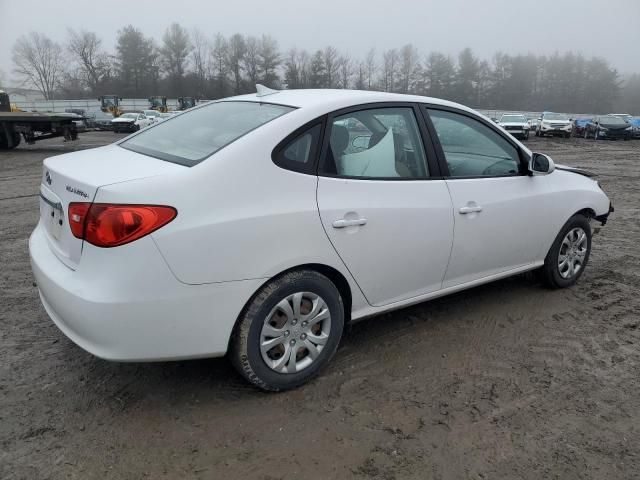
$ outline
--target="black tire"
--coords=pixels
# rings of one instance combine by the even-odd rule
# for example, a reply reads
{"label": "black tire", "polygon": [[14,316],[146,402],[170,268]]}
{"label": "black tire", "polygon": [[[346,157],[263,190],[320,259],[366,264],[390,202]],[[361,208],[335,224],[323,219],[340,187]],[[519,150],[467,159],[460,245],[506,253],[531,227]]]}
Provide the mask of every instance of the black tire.
{"label": "black tire", "polygon": [[[318,374],[328,363],[336,352],[341,339],[344,327],[344,305],[338,289],[327,277],[315,271],[304,270],[290,272],[274,279],[262,287],[248,303],[239,318],[233,333],[230,346],[230,360],[241,375],[258,388],[268,391],[281,391],[295,388],[307,382]],[[296,373],[283,373],[273,370],[264,360],[260,350],[261,332],[267,318],[279,302],[296,292],[310,292],[320,296],[325,302],[331,317],[330,329],[326,343],[318,355],[309,366]]]}
{"label": "black tire", "polygon": [[[591,248],[592,234],[588,218],[581,214],[576,214],[567,221],[558,234],[545,259],[544,265],[540,270],[541,277],[546,286],[553,289],[564,288],[574,285],[580,277],[588,264]],[[558,260],[563,242],[568,233],[576,228],[580,228],[585,232],[587,244],[584,260],[579,270],[567,279],[561,275]]]}
{"label": "black tire", "polygon": [[136,132],[140,130],[140,125],[135,125],[134,130],[134,132]]}

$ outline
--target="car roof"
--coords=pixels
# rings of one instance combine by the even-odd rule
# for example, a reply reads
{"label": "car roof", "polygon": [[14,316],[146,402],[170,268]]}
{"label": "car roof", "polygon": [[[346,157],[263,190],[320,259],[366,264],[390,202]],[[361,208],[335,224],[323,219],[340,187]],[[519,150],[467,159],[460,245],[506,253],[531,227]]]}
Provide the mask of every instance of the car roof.
{"label": "car roof", "polygon": [[296,89],[294,90],[281,90],[271,94],[259,96],[255,93],[226,98],[219,101],[251,101],[278,104],[304,109],[319,110],[327,112],[362,104],[384,102],[406,102],[429,103],[438,105],[454,107],[463,110],[478,113],[465,106],[445,100],[429,97],[384,92],[340,89]]}

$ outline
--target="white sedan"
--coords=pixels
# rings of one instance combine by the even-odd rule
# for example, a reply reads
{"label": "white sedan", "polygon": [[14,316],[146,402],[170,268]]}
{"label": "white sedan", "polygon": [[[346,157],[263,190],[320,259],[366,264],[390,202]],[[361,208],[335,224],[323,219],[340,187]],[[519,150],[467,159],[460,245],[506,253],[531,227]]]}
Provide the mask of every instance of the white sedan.
{"label": "white sedan", "polygon": [[335,354],[346,323],[530,270],[539,270],[549,287],[573,286],[589,262],[593,222],[605,223],[612,208],[606,195],[588,173],[555,165],[548,156],[532,152],[488,119],[464,106],[431,98],[372,92],[317,90],[270,91],[261,86],[258,93],[207,103],[109,146],[45,159],[40,192],[41,218],[29,241],[32,266],[44,308],[62,331],[82,348],[106,360],[147,361],[221,356],[227,353],[238,370],[253,384],[267,390],[281,390],[301,385],[319,372]]}
{"label": "white sedan", "polygon": [[111,123],[113,131],[117,133],[126,132],[134,132],[149,126],[153,123],[144,113],[128,112],[130,113],[125,113],[113,119]]}

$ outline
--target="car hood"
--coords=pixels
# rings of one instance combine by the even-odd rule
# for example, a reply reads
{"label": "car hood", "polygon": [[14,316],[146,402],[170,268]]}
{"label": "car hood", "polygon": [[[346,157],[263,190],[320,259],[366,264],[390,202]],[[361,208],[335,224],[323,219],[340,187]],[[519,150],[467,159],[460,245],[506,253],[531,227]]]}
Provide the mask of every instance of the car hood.
{"label": "car hood", "polygon": [[596,174],[592,172],[574,167],[559,164],[555,164],[556,169],[570,172],[585,176],[591,178],[596,177]]}
{"label": "car hood", "polygon": [[543,122],[546,123],[550,123],[567,125],[571,124],[571,121],[567,120],[554,120],[544,119]]}
{"label": "car hood", "polygon": [[529,123],[527,122],[500,122],[499,125],[504,126],[529,126]]}
{"label": "car hood", "polygon": [[631,124],[626,124],[622,125],[618,124],[610,124],[605,122],[601,122],[599,126],[612,130],[623,130],[629,127],[630,125]]}
{"label": "car hood", "polygon": [[135,119],[123,118],[116,118],[111,121],[114,123],[134,123],[135,121]]}

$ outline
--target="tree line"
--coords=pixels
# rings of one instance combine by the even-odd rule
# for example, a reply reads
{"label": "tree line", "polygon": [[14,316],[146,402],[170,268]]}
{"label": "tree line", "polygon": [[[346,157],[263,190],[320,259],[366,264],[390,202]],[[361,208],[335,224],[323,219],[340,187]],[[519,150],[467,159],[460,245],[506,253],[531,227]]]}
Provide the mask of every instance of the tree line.
{"label": "tree line", "polygon": [[66,43],[60,44],[39,33],[33,32],[19,38],[13,46],[14,71],[25,84],[35,87],[47,98],[92,98],[105,93],[138,98],[152,95],[185,96],[213,99],[255,91],[255,83],[261,83],[273,88],[351,88],[423,95],[448,99],[479,108],[491,109],[606,113],[617,108],[633,113],[640,113],[640,75],[633,75],[624,81],[605,59],[569,52],[550,55],[511,55],[498,52],[489,60],[478,58],[470,48],[463,49],[456,57],[437,52],[422,53],[411,44],[378,52],[371,50],[361,59],[330,46],[311,52],[296,47],[282,52],[276,39],[268,35],[255,36],[236,34],[226,37],[220,33],[210,36],[197,29],[190,31],[174,22],[166,30],[159,42],[130,25],[119,30],[114,50],[108,50],[94,32],[69,29]]}

